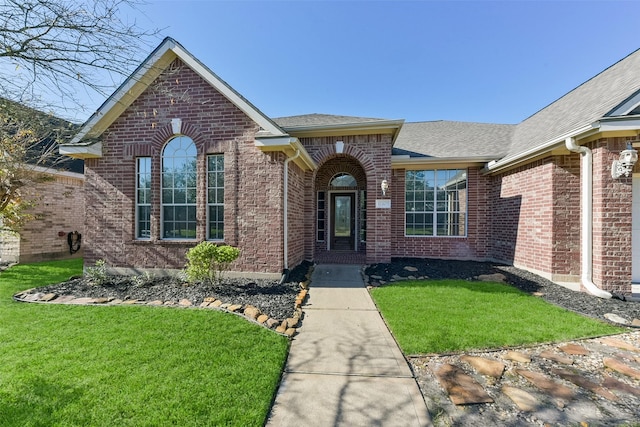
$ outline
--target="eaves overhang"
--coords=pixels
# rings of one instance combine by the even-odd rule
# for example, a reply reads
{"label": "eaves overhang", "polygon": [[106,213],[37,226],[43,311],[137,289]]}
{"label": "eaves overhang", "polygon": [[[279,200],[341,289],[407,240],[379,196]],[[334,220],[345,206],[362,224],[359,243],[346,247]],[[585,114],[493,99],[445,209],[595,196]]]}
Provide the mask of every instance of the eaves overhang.
{"label": "eaves overhang", "polygon": [[70,144],[61,144],[59,147],[59,153],[73,158],[83,159],[100,158],[102,157],[102,142],[98,140],[94,140],[90,142]]}
{"label": "eaves overhang", "polygon": [[263,152],[283,152],[288,158],[292,158],[299,152],[298,156],[294,158],[293,162],[297,165],[304,171],[316,170],[317,166],[316,162],[311,157],[307,151],[297,138],[288,135],[286,136],[259,136],[255,138],[255,146]]}
{"label": "eaves overhang", "polygon": [[495,160],[495,157],[480,156],[476,157],[412,157],[408,155],[391,155],[391,165],[392,169],[417,169],[423,167],[432,168],[436,166],[457,167],[481,166],[491,161]]}
{"label": "eaves overhang", "polygon": [[300,137],[329,136],[359,135],[378,134],[392,134],[394,140],[405,120],[380,120],[367,122],[340,124],[320,125],[298,126],[291,126],[282,128],[290,135]]}
{"label": "eaves overhang", "polygon": [[565,141],[568,138],[583,139],[600,132],[599,127],[599,123],[595,122],[581,127],[549,140],[530,149],[521,152],[506,156],[498,160],[489,161],[483,171],[486,174],[491,174],[515,167],[521,164],[539,157],[542,155],[555,149],[564,147]]}
{"label": "eaves overhang", "polygon": [[207,67],[198,60],[174,39],[167,37],[98,109],[87,121],[72,140],[71,144],[79,143],[85,140],[99,137],[156,79],[174,60],[178,58],[256,123],[266,132],[273,135],[287,135],[282,129]]}

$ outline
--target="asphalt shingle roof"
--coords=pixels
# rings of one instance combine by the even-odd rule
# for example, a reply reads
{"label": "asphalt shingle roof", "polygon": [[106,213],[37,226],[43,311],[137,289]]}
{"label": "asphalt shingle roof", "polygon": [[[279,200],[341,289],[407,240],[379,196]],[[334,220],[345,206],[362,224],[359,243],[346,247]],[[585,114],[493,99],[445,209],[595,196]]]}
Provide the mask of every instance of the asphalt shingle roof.
{"label": "asphalt shingle roof", "polygon": [[581,127],[591,124],[604,116],[612,109],[624,101],[640,89],[640,49],[639,49],[597,75],[523,121],[517,125],[508,155],[514,155],[543,144]]}
{"label": "asphalt shingle roof", "polygon": [[347,116],[323,114],[313,113],[315,114],[308,114],[276,118],[272,119],[277,125],[285,129],[290,128],[306,127],[325,126],[333,126],[348,125],[372,123],[386,121],[388,121],[388,119]]}
{"label": "asphalt shingle roof", "polygon": [[484,157],[499,158],[503,156],[508,149],[511,138],[515,129],[515,125],[493,124],[447,121],[423,122],[405,123],[397,137],[393,150],[394,155],[408,154],[414,157],[440,157],[444,158],[461,157]]}

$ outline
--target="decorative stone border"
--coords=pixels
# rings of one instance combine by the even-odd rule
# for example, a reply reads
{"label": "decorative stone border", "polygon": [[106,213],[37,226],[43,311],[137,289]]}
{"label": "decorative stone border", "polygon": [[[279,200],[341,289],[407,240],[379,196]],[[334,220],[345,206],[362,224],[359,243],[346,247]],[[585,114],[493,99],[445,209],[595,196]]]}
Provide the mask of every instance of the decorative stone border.
{"label": "decorative stone border", "polygon": [[298,283],[301,289],[296,297],[293,316],[283,320],[272,318],[261,312],[256,306],[227,303],[213,297],[206,297],[198,307],[194,307],[192,301],[182,298],[177,304],[172,301],[164,301],[158,300],[148,301],[133,299],[123,300],[112,297],[101,297],[97,298],[87,297],[76,297],[72,295],[60,295],[53,293],[45,294],[37,291],[37,287],[14,294],[13,299],[18,302],[84,305],[100,305],[104,306],[123,305],[138,305],[210,309],[232,313],[243,317],[266,328],[291,338],[297,333],[297,328],[300,324],[303,316],[302,305],[308,293],[309,280],[313,267],[310,267],[306,281]]}

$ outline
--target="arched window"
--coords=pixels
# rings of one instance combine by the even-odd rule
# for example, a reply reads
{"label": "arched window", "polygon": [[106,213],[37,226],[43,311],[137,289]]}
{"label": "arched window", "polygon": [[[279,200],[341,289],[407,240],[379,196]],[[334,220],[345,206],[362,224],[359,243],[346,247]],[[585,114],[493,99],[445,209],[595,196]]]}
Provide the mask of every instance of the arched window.
{"label": "arched window", "polygon": [[196,194],[197,178],[196,165],[197,153],[195,145],[191,138],[184,136],[177,136],[169,141],[164,147],[162,155],[162,238],[169,239],[196,239]]}
{"label": "arched window", "polygon": [[330,187],[357,187],[357,183],[355,179],[352,175],[345,173],[339,173],[333,177],[330,183]]}

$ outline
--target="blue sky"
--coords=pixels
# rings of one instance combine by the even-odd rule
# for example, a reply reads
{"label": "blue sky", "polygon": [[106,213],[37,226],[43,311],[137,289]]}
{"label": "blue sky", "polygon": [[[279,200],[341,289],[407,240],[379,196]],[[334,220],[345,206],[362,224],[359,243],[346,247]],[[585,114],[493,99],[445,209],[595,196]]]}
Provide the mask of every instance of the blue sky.
{"label": "blue sky", "polygon": [[[139,26],[163,28],[161,36],[171,36],[267,115],[273,117],[312,113],[322,113],[395,119],[404,117],[407,121],[450,120],[501,123],[519,122],[640,47],[638,36],[640,1],[409,1],[190,1],[150,0],[141,8],[144,15],[137,18]],[[93,108],[97,108],[104,99],[93,100]],[[141,60],[149,53],[141,51]]]}

